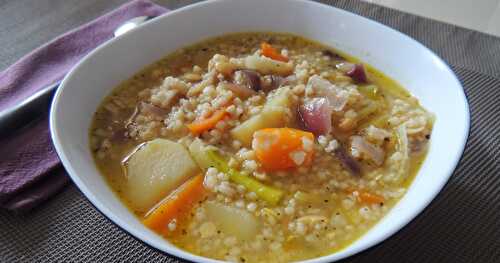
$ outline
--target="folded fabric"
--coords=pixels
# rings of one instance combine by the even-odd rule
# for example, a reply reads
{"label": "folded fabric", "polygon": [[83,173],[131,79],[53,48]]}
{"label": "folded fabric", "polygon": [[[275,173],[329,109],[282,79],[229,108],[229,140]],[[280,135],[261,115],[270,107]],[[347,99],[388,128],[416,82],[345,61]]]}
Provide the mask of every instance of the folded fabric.
{"label": "folded fabric", "polygon": [[[0,111],[12,106],[41,89],[62,79],[67,72],[84,56],[99,45],[113,37],[114,30],[121,24],[134,17],[141,16],[157,16],[166,12],[165,8],[144,0],[136,0],[128,3],[111,12],[100,17],[93,21],[63,35],[35,50],[22,58],[17,62],[0,73]],[[51,142],[48,121],[48,113],[40,112],[40,118],[13,134],[0,139],[0,207],[14,211],[25,211],[34,207],[58,192],[66,185],[69,179],[61,165]]]}

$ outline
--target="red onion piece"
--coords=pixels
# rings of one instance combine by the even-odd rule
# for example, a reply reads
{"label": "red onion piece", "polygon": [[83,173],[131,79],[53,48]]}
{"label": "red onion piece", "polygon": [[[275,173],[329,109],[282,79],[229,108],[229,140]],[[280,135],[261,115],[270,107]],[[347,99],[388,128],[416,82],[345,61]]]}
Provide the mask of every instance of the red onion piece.
{"label": "red onion piece", "polygon": [[358,161],[351,157],[342,146],[339,146],[334,152],[335,156],[339,159],[343,166],[353,175],[360,176],[361,174],[361,166],[358,162]]}
{"label": "red onion piece", "polygon": [[346,72],[347,75],[356,81],[361,83],[365,83],[368,81],[367,74],[365,68],[363,64],[355,64],[355,65],[350,71]]}
{"label": "red onion piece", "polygon": [[379,147],[372,144],[366,141],[363,137],[359,136],[352,136],[352,142],[351,147],[357,151],[364,154],[370,158],[375,164],[375,165],[379,166],[383,164],[385,155],[384,151]]}
{"label": "red onion piece", "polygon": [[336,65],[337,69],[341,71],[354,80],[361,83],[367,83],[368,81],[366,70],[363,64],[355,64],[347,62],[343,62]]}
{"label": "red onion piece", "polygon": [[255,91],[257,91],[261,90],[260,79],[260,75],[257,71],[251,70],[239,70],[234,73],[234,80],[235,84],[237,84],[245,86]]}
{"label": "red onion piece", "polygon": [[262,90],[266,92],[268,92],[278,88],[284,85],[293,85],[297,84],[297,79],[296,75],[290,75],[286,77],[284,77],[276,75],[267,75],[262,77],[261,86]]}
{"label": "red onion piece", "polygon": [[325,98],[314,98],[299,107],[299,114],[300,120],[303,125],[305,129],[317,135],[322,135],[330,133],[332,126],[331,116],[332,114],[332,110],[329,104],[329,101]]}
{"label": "red onion piece", "polygon": [[269,92],[280,87],[283,83],[285,79],[283,77],[275,75],[269,75],[262,77],[262,81],[261,86],[263,91],[265,92]]}

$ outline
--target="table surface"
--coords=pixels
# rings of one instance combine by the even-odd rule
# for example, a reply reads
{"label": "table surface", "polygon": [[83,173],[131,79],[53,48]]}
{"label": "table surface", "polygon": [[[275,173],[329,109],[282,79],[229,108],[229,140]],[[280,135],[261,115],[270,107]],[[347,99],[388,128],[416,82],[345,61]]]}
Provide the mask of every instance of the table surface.
{"label": "table surface", "polygon": [[[397,234],[381,244],[347,260],[353,262],[379,261],[420,262],[436,261],[455,262],[496,262],[500,256],[500,190],[500,179],[495,179],[500,172],[498,161],[500,149],[498,133],[500,124],[497,117],[499,112],[500,82],[500,39],[492,36],[373,5],[355,1],[340,0],[324,2],[373,19],[408,34],[433,50],[452,66],[463,82],[471,105],[472,117],[472,127],[467,149],[456,172],[444,190],[425,211]],[[16,215],[0,210],[0,262],[25,261],[172,261],[166,256],[151,249],[130,237],[111,223],[92,207],[73,185],[69,185],[66,189],[43,205],[24,215]],[[23,55],[60,34],[97,17],[115,8],[127,0],[0,0],[0,70],[13,63]],[[191,0],[157,0],[156,2],[172,9],[195,2]]]}
{"label": "table surface", "polygon": [[417,1],[399,0],[362,0],[364,1],[381,5],[416,14],[457,25],[487,33],[500,37],[500,0],[481,0],[477,1],[463,0],[421,0]]}

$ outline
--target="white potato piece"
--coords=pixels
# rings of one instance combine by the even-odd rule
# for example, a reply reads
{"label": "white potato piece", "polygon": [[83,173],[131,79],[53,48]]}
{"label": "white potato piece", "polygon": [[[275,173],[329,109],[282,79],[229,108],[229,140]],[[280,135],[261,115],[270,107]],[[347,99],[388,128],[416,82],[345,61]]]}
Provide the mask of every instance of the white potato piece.
{"label": "white potato piece", "polygon": [[217,148],[213,146],[209,145],[206,145],[201,139],[197,138],[195,138],[191,144],[190,144],[188,149],[195,162],[197,163],[199,167],[203,169],[207,169],[212,165],[213,161],[208,157],[207,152],[207,151],[212,150],[217,150]]}
{"label": "white potato piece", "polygon": [[288,126],[291,118],[290,114],[290,110],[292,103],[290,97],[291,92],[289,88],[281,88],[277,92],[264,106],[262,110],[259,114],[252,117],[231,130],[231,136],[241,142],[245,146],[250,146],[255,131],[265,128],[279,128]]}
{"label": "white potato piece", "polygon": [[127,188],[124,192],[132,207],[137,210],[146,212],[152,207],[189,178],[195,175],[200,171],[197,165],[192,159],[188,151],[181,144],[164,139],[156,139],[146,143],[133,152],[123,163],[126,172],[127,182]]}
{"label": "white potato piece", "polygon": [[204,206],[206,210],[207,216],[209,220],[215,223],[218,228],[226,234],[235,236],[238,240],[250,240],[256,236],[259,232],[261,226],[259,222],[255,216],[245,210],[233,207],[228,206],[214,202],[207,202]]}

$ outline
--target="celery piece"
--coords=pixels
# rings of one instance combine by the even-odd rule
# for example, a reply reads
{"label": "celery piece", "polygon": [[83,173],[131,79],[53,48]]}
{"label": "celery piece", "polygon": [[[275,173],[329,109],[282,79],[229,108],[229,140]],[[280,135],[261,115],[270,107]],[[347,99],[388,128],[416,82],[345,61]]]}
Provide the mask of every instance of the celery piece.
{"label": "celery piece", "polygon": [[370,85],[364,85],[358,86],[358,89],[360,93],[367,97],[371,99],[376,99],[380,98],[381,95],[378,86],[377,86],[373,84],[368,84]]}
{"label": "celery piece", "polygon": [[247,189],[256,193],[258,197],[264,200],[273,205],[275,205],[279,202],[283,195],[283,193],[281,190],[265,185],[254,179],[248,176],[242,174],[238,172],[233,169],[230,169],[229,174],[229,179],[234,182],[241,185],[245,186]]}
{"label": "celery piece", "polygon": [[229,175],[229,180],[237,184],[242,185],[248,190],[256,193],[258,197],[275,206],[281,199],[284,194],[282,190],[266,185],[229,167],[227,163],[222,156],[213,150],[208,150],[207,153],[208,156],[212,162],[214,167],[220,171],[225,173]]}

